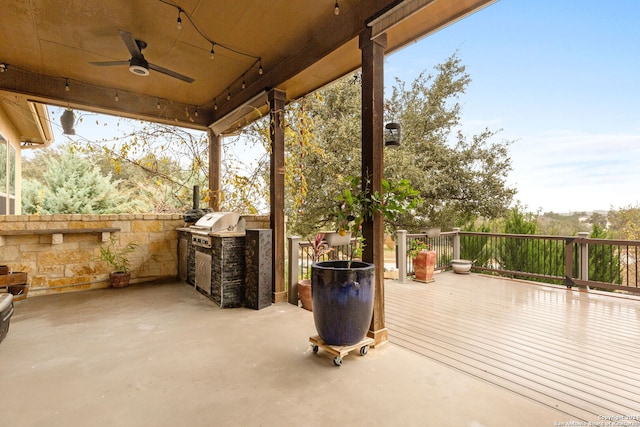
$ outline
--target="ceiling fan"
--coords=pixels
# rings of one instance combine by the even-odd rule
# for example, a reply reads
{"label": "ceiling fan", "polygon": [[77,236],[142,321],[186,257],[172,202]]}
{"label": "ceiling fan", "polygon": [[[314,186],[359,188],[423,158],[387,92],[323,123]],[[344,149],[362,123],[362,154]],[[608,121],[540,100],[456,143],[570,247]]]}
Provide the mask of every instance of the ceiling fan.
{"label": "ceiling fan", "polygon": [[106,66],[129,65],[129,71],[136,75],[145,76],[149,76],[149,69],[156,71],[175,78],[179,79],[188,83],[192,83],[195,79],[148,62],[144,57],[142,53],[142,50],[147,47],[147,43],[141,40],[135,39],[130,32],[120,31],[120,35],[131,55],[130,60],[116,61],[90,62],[91,64],[99,66]]}

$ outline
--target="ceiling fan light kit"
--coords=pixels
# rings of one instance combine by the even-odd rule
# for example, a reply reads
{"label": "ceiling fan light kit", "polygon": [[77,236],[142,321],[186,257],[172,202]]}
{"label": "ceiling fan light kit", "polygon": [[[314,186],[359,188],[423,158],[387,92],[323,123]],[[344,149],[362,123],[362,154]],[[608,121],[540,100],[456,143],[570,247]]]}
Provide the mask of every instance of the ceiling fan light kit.
{"label": "ceiling fan light kit", "polygon": [[134,74],[142,76],[149,76],[148,62],[142,58],[136,58],[132,57],[130,61],[129,71]]}
{"label": "ceiling fan light kit", "polygon": [[147,47],[147,43],[141,40],[135,39],[130,32],[120,31],[121,37],[132,57],[127,61],[113,61],[91,62],[91,64],[99,66],[108,66],[129,65],[130,72],[139,76],[149,76],[149,68],[160,73],[179,79],[188,83],[192,83],[194,79],[171,70],[149,63],[144,57],[141,51]]}
{"label": "ceiling fan light kit", "polygon": [[[130,32],[120,30],[121,37],[131,55],[129,60],[89,62],[93,65],[100,66],[112,66],[127,65],[131,73],[140,76],[149,76],[151,70],[179,79],[188,83],[192,83],[194,79],[176,72],[148,62],[145,58],[141,51],[147,47],[147,42],[134,38]],[[253,58],[254,61],[249,68],[237,78],[232,85],[241,84],[241,89],[247,88],[246,74],[257,66],[257,71],[259,75],[264,75],[264,69],[262,64],[261,57],[253,55],[219,43],[209,38],[195,24],[188,13],[178,6],[167,0],[159,0],[159,1],[176,9],[178,13],[177,22],[180,30],[183,24],[182,15],[184,14],[186,21],[192,25],[198,34],[206,40],[211,46],[209,53],[211,60],[216,56],[215,48],[220,47],[236,54],[249,58]],[[231,100],[231,94],[230,87],[228,87],[225,96],[227,100]],[[217,110],[218,105],[214,98],[214,110]]]}

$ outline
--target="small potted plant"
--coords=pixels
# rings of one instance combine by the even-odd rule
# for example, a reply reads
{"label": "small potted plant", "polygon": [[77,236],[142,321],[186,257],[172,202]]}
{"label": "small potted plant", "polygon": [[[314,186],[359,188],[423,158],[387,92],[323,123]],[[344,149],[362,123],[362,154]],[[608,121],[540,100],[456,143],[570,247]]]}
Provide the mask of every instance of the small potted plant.
{"label": "small potted plant", "polygon": [[436,252],[431,250],[431,245],[424,240],[417,239],[412,240],[407,250],[407,255],[412,261],[415,275],[413,280],[427,283],[434,281],[433,276],[435,268]]}
{"label": "small potted plant", "polygon": [[[325,233],[317,233],[313,241],[309,240],[312,251],[312,260],[314,263],[320,261],[324,255],[329,253],[334,250],[325,242]],[[311,280],[306,278],[298,280],[298,295],[303,308],[309,311],[313,311],[312,306]]]}
{"label": "small potted plant", "polygon": [[113,271],[109,275],[111,286],[115,288],[120,288],[128,286],[131,277],[129,255],[130,254],[135,251],[138,245],[131,242],[126,245],[121,247],[115,235],[112,235],[109,243],[100,247],[100,258],[112,267]]}

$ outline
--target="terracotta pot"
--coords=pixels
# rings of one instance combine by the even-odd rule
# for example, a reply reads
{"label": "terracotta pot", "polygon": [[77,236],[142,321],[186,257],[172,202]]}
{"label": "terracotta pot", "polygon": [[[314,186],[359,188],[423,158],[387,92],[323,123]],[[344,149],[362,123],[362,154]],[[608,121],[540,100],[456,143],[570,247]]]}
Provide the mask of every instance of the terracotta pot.
{"label": "terracotta pot", "polygon": [[123,272],[113,272],[109,274],[111,286],[115,288],[123,288],[128,286],[131,276],[130,272],[125,273]]}
{"label": "terracotta pot", "polygon": [[425,249],[419,252],[417,256],[413,260],[413,265],[415,274],[414,279],[415,281],[424,282],[428,283],[434,281],[433,276],[435,267],[436,257],[436,251],[430,251]]}
{"label": "terracotta pot", "polygon": [[312,306],[311,279],[303,279],[298,282],[298,296],[303,308],[309,311],[313,311]]}

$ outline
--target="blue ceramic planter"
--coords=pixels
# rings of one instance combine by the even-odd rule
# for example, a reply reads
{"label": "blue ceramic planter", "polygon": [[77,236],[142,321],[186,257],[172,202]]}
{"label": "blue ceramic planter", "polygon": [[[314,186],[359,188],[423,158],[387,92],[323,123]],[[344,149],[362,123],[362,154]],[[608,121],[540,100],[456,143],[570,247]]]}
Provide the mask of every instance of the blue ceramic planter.
{"label": "blue ceramic planter", "polygon": [[372,319],[375,287],[374,282],[374,264],[355,261],[326,261],[313,264],[311,282],[314,321],[319,336],[327,343],[331,345],[348,345],[357,344],[365,337]]}

